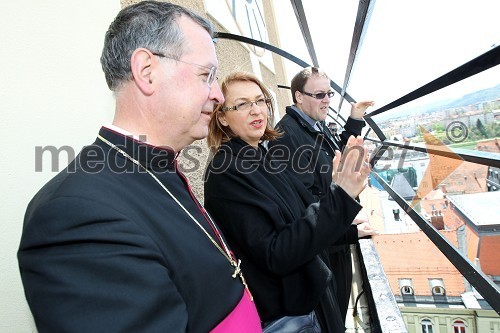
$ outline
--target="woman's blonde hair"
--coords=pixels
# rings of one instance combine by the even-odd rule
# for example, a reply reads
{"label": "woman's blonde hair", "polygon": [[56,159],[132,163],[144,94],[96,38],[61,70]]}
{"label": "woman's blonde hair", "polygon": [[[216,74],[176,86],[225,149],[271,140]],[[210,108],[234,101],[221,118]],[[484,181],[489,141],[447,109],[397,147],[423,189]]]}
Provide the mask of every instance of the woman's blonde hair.
{"label": "woman's blonde hair", "polygon": [[[274,100],[269,90],[265,86],[254,74],[247,72],[237,72],[234,72],[226,76],[221,80],[220,84],[222,92],[225,96],[227,94],[229,87],[233,82],[252,82],[258,85],[266,99],[270,99],[272,101],[268,105],[268,119],[265,131],[261,139],[264,140],[274,140],[282,134],[270,126],[273,124],[274,112]],[[214,105],[214,111],[211,119],[209,123],[209,130],[207,140],[208,147],[213,154],[220,148],[221,144],[229,141],[236,136],[229,126],[224,126],[219,119],[219,115],[223,112],[226,112],[221,109],[227,105],[223,104]]]}

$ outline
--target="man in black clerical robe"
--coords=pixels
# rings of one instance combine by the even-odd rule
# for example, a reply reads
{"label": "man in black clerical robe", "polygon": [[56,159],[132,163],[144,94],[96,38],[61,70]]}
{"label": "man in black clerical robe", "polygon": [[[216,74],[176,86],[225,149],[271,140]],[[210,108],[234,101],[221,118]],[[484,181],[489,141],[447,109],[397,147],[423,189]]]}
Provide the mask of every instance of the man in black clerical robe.
{"label": "man in black clerical robe", "polygon": [[34,197],[27,208],[18,256],[20,270],[27,300],[39,332],[261,332],[260,320],[250,296],[243,283],[237,259],[233,257],[223,237],[194,196],[186,179],[178,169],[176,158],[180,150],[194,141],[206,137],[208,122],[215,103],[223,103],[223,97],[217,82],[217,59],[212,39],[213,31],[209,22],[185,8],[164,2],[145,1],[123,9],[111,25],[106,35],[101,61],[108,85],[116,97],[116,108],[113,123],[102,127],[94,143],[84,148],[70,165],[45,185]]}

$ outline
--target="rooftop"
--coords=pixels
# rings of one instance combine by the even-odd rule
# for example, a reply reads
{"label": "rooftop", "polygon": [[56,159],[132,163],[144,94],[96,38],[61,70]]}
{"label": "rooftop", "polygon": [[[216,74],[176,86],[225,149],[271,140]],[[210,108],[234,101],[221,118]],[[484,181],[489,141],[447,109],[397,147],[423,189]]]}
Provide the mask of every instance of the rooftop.
{"label": "rooftop", "polygon": [[391,185],[396,192],[406,200],[410,200],[414,198],[415,196],[415,192],[410,184],[404,175],[400,173],[396,173],[394,176],[392,180]]}
{"label": "rooftop", "polygon": [[478,226],[486,226],[499,225],[498,217],[500,216],[500,191],[496,191],[492,192],[484,192],[471,194],[451,195],[447,196],[451,203],[466,216],[473,223]]}
{"label": "rooftop", "polygon": [[[486,140],[478,142],[476,145],[476,149],[480,151],[484,151],[491,152],[500,153],[500,143],[498,137],[494,139]],[[496,110],[499,111],[500,111],[500,110]]]}
{"label": "rooftop", "polygon": [[[458,271],[424,233],[420,232],[400,234],[386,234],[374,236],[373,240],[379,254],[380,260],[387,276],[392,290],[395,295],[401,295],[399,288],[398,279],[408,278],[412,279],[413,287],[416,295],[421,296],[432,295],[428,279],[433,278],[442,278],[447,296],[459,296],[466,290],[462,276]],[[458,244],[456,231],[444,231],[438,231],[451,242],[457,248]]]}
{"label": "rooftop", "polygon": [[447,193],[474,193],[486,191],[486,181],[488,169],[487,165],[482,165],[469,162],[463,162],[449,175],[443,179],[442,184],[445,184]]}

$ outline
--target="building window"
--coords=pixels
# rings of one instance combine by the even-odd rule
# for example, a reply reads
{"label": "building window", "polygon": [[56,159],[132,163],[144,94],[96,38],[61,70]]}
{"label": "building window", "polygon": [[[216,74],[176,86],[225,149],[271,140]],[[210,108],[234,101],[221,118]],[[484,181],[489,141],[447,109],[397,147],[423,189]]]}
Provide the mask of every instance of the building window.
{"label": "building window", "polygon": [[453,323],[453,327],[454,333],[466,333],[466,327],[464,322],[460,320],[458,320]]}
{"label": "building window", "polygon": [[433,333],[433,327],[432,322],[428,319],[424,319],[421,321],[422,333]]}
{"label": "building window", "polygon": [[399,285],[401,293],[401,295],[414,295],[414,291],[412,283],[412,279],[411,279],[405,278],[407,279],[399,279]]}
{"label": "building window", "polygon": [[434,286],[436,287],[433,287],[432,291],[433,295],[437,295],[440,296],[445,295],[445,290],[444,288],[439,286]]}
{"label": "building window", "polygon": [[414,293],[413,288],[409,286],[403,286],[401,289],[402,294],[405,295],[413,295]]}
{"label": "building window", "polygon": [[432,293],[432,295],[437,296],[444,296],[446,293],[446,289],[445,291],[443,280],[441,279],[429,279],[429,283]]}

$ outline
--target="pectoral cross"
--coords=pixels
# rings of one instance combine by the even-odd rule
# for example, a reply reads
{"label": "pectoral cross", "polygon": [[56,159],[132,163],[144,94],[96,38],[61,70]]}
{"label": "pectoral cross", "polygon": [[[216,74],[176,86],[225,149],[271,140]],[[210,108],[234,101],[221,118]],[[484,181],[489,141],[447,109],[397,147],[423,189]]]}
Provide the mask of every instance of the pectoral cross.
{"label": "pectoral cross", "polygon": [[252,301],[253,301],[253,297],[249,289],[247,284],[240,267],[241,263],[241,261],[242,260],[238,259],[237,264],[235,260],[231,260],[231,263],[234,268],[234,272],[232,275],[232,277],[233,279],[237,277],[238,276],[240,277],[241,281],[245,288],[251,300]]}

